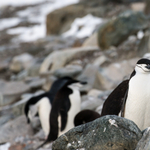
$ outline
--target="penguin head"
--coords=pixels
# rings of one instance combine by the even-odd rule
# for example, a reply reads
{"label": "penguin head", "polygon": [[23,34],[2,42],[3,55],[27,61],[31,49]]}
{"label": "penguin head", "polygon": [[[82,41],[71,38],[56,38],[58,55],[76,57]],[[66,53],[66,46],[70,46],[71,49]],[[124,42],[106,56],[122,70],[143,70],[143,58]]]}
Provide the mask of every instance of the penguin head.
{"label": "penguin head", "polygon": [[87,84],[87,82],[81,81],[74,79],[71,80],[67,82],[67,86],[72,89],[77,89],[78,90],[85,84]]}
{"label": "penguin head", "polygon": [[135,69],[136,72],[145,73],[150,73],[150,60],[148,59],[142,58],[144,59],[140,59],[137,63]]}

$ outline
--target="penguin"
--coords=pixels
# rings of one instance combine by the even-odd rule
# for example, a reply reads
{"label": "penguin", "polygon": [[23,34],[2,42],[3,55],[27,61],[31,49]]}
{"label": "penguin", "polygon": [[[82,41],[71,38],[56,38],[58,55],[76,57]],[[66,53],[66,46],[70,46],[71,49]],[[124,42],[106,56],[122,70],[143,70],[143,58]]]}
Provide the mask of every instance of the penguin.
{"label": "penguin", "polygon": [[50,115],[50,132],[49,132],[47,140],[41,145],[37,148],[37,149],[41,147],[47,143],[56,140],[59,136],[63,134],[69,130],[74,127],[74,119],[76,115],[80,110],[81,100],[80,92],[79,89],[87,82],[82,82],[75,79],[74,79],[67,81],[67,82],[57,93],[53,101],[52,107]]}
{"label": "penguin", "polygon": [[97,112],[92,110],[86,109],[84,110],[83,110],[76,114],[75,118],[74,119],[74,126],[78,126],[84,124],[95,120],[96,119],[101,117],[101,115]]}
{"label": "penguin", "polygon": [[[123,81],[123,88],[122,95],[121,93],[119,97],[118,95],[118,100],[114,101],[116,100],[110,95],[108,100],[107,98],[105,104],[105,105],[102,111],[104,113],[101,115],[107,115],[110,110],[108,110],[112,104],[115,105],[119,106],[117,111],[116,107],[115,109],[114,107],[114,111],[112,107],[111,114],[113,111],[118,114],[119,110],[121,115],[121,116],[133,121],[139,128],[140,130],[144,130],[146,128],[150,126],[150,121],[149,117],[150,111],[150,68],[150,60],[148,59],[143,58],[138,61],[137,62],[133,71],[130,77],[126,84]],[[117,96],[118,86],[113,92],[116,98]],[[124,96],[124,97],[121,96],[125,95]],[[122,100],[123,97],[123,102]],[[121,106],[122,104],[122,108]]]}
{"label": "penguin", "polygon": [[48,134],[50,129],[49,128],[49,118],[53,100],[56,94],[59,90],[67,81],[72,80],[72,78],[68,77],[62,77],[54,82],[51,87],[50,91],[44,93],[37,96],[35,96],[29,99],[25,106],[24,111],[27,119],[27,123],[31,123],[30,122],[33,118],[34,117],[38,114],[40,119],[41,125],[46,137],[47,137]]}

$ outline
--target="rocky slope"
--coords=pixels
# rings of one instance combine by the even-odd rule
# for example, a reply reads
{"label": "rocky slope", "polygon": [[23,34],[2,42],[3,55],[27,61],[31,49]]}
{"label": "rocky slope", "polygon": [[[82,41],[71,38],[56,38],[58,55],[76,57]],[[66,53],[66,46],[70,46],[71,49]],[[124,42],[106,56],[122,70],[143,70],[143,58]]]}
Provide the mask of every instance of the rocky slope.
{"label": "rocky slope", "polygon": [[[1,19],[18,17],[20,12],[21,23],[20,21],[12,26],[8,26],[0,30],[0,115],[0,143],[6,142],[7,144],[0,145],[0,148],[4,147],[9,147],[9,150],[30,150],[35,148],[44,141],[44,135],[38,118],[30,125],[26,123],[26,119],[23,110],[24,106],[28,99],[34,95],[37,95],[45,91],[48,91],[54,81],[58,78],[64,76],[70,76],[82,80],[87,81],[88,84],[81,89],[81,93],[87,93],[82,96],[81,110],[88,109],[96,111],[100,114],[104,101],[112,90],[123,80],[129,77],[138,59],[142,57],[150,57],[149,37],[150,35],[149,25],[150,21],[148,17],[144,14],[144,2],[138,3],[131,1],[127,3],[123,1],[115,1],[111,2],[82,0],[79,3],[64,7],[49,13],[46,18],[47,34],[45,37],[31,41],[20,41],[21,37],[19,37],[17,32],[13,34],[12,29],[19,27],[31,27],[41,24],[34,17],[40,12],[31,9],[32,8],[36,8],[36,10],[42,5],[45,9],[49,2],[47,1],[36,4],[30,4],[22,6],[5,6],[0,12],[0,22],[5,21]],[[78,36],[65,37],[61,34],[67,31],[76,17],[81,18],[89,14],[101,18],[103,22],[90,27],[94,29],[89,37],[76,38]],[[122,121],[128,124],[132,124],[133,128],[138,132],[137,139],[133,138],[135,143],[134,148],[137,146],[136,150],[140,149],[140,147],[144,147],[143,140],[148,148],[147,136],[149,136],[149,128],[145,131],[142,138],[142,132],[137,129],[136,125],[126,120],[110,116],[110,118],[108,119],[117,120],[117,125],[121,125]],[[89,26],[87,31],[84,28],[90,20],[83,24],[78,24],[76,31],[81,34],[79,31],[83,31],[88,32]],[[67,136],[75,132],[82,129],[75,128],[67,133],[66,134]],[[52,144],[49,144],[40,150],[52,149]],[[63,136],[53,145],[53,149],[60,149],[56,147]],[[77,148],[81,148],[79,140],[78,143],[72,143]],[[99,123],[100,119],[92,123],[94,128]],[[69,143],[73,141],[76,137],[71,135]],[[99,147],[94,140],[92,142],[92,146]],[[33,14],[34,21],[29,21],[31,16],[27,16]],[[120,129],[120,135],[126,131]],[[84,132],[91,132],[96,129],[92,129]],[[131,134],[129,139],[136,135]],[[82,142],[87,145],[82,138],[81,145]],[[132,133],[131,128],[127,131]],[[85,125],[88,127],[89,128],[90,124]],[[23,14],[27,11],[27,15]],[[128,149],[126,145],[124,149]],[[113,145],[108,144],[108,147]],[[37,33],[41,31],[36,30]],[[87,138],[86,134],[83,135]],[[130,148],[133,149],[132,145]],[[122,143],[121,139],[118,137]]]}

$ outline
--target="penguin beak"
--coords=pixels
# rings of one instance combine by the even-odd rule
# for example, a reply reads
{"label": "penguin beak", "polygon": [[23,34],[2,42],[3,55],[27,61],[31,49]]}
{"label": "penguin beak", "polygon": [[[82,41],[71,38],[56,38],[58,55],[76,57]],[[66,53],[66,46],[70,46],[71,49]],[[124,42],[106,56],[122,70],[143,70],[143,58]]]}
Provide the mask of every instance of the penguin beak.
{"label": "penguin beak", "polygon": [[84,85],[88,83],[85,81],[80,81],[80,83]]}
{"label": "penguin beak", "polygon": [[150,70],[150,65],[148,65],[146,66],[144,67]]}

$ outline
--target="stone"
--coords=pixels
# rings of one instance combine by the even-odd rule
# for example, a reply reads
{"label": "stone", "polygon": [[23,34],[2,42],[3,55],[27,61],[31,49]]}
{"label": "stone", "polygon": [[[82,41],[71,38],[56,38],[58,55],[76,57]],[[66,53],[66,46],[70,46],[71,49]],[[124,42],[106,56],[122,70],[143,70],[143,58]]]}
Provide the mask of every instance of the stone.
{"label": "stone", "polygon": [[14,72],[19,72],[24,69],[27,69],[30,65],[31,67],[31,65],[33,62],[34,61],[33,56],[27,53],[24,53],[20,55],[14,57],[11,64],[10,65],[10,70]]}
{"label": "stone", "polygon": [[[46,57],[41,66],[40,70],[40,74],[42,74],[49,71],[53,72],[63,67],[68,63],[73,60],[81,58],[83,59],[85,57],[90,56],[95,52],[99,50],[98,47],[80,47],[82,48],[78,47],[80,48],[72,48],[64,50],[58,51],[53,52]],[[59,61],[58,59],[59,57]]]}
{"label": "stone", "polygon": [[93,65],[101,67],[100,66],[103,64],[109,62],[108,58],[106,56],[102,55],[100,57],[96,58],[94,62],[93,61]]}
{"label": "stone", "polygon": [[137,52],[139,57],[141,57],[146,53],[150,52],[150,29],[146,31],[144,36],[141,40],[139,45],[138,50]]}
{"label": "stone", "polygon": [[86,81],[88,83],[82,87],[81,90],[82,91],[86,91],[86,92],[94,88],[100,89],[101,91],[101,85],[99,81],[100,80],[97,80],[98,69],[99,69],[98,67],[91,64],[88,64],[83,71],[77,78],[82,81]]}
{"label": "stone", "polygon": [[40,88],[46,83],[46,79],[38,77],[35,77],[32,81],[28,83],[29,87],[32,89],[36,89]]}
{"label": "stone", "polygon": [[139,141],[137,145],[135,150],[149,150],[150,146],[150,140],[149,142],[150,136],[150,127],[146,128],[143,132],[143,135],[141,139]]}
{"label": "stone", "polygon": [[105,101],[100,98],[99,99],[99,95],[100,95],[104,92],[96,89],[93,89],[89,91],[86,97],[83,98],[85,99],[81,104],[81,110],[87,109],[94,110],[99,106],[103,104],[104,102]]}
{"label": "stone", "polygon": [[[101,49],[107,49],[111,46],[117,46],[127,39],[130,35],[136,34],[139,30],[143,30],[147,28],[148,28],[148,20],[145,15],[141,12],[137,12],[127,11],[121,14],[117,17],[113,18],[105,24],[104,25],[100,27],[98,34],[98,44]],[[133,25],[134,23],[134,27]]]}
{"label": "stone", "polygon": [[97,39],[97,32],[95,32],[95,33],[85,40],[83,44],[82,45],[83,47],[92,46],[98,46]]}
{"label": "stone", "polygon": [[19,100],[20,96],[24,93],[30,91],[30,87],[28,85],[21,81],[15,81],[9,82],[1,81],[0,84],[0,106],[8,105],[13,103],[18,100]]}
{"label": "stone", "polygon": [[23,114],[24,114],[24,107],[27,101],[33,96],[35,96],[43,93],[45,91],[38,91],[33,94],[24,94],[21,96],[21,100],[20,100],[17,102],[13,104],[1,107],[0,108],[0,114],[4,114],[7,120],[7,116],[9,118],[15,118]]}
{"label": "stone", "polygon": [[13,120],[8,122],[4,125],[1,127],[0,134],[0,141],[3,142],[14,142],[16,138],[20,136],[33,135],[32,129],[31,129],[30,125],[27,124],[25,116],[23,116],[25,115],[21,116]]}
{"label": "stone", "polygon": [[36,76],[39,75],[39,72],[41,64],[36,64],[32,65],[32,66],[28,68],[28,75],[32,77],[32,76]]}
{"label": "stone", "polygon": [[150,5],[150,1],[148,0],[145,1],[145,7],[146,5],[145,10],[145,12],[148,16],[150,13],[150,9],[149,11]]}
{"label": "stone", "polygon": [[132,10],[135,11],[140,11],[144,12],[145,6],[146,6],[144,2],[137,2],[133,3],[130,5]]}
{"label": "stone", "polygon": [[112,63],[109,65],[105,67],[99,69],[98,76],[99,81],[104,89],[105,90],[109,90],[116,87],[122,80],[124,80],[130,76],[136,63],[139,59],[140,58],[135,58],[128,60],[124,60],[116,63]]}
{"label": "stone", "polygon": [[80,74],[81,73],[83,68],[81,67],[83,66],[75,65],[67,65],[66,67],[58,69],[54,72],[54,75],[59,78],[62,77],[66,76],[73,77],[73,78]]}
{"label": "stone", "polygon": [[[61,8],[49,13],[46,18],[46,23],[47,35],[54,35],[61,34],[66,31],[69,30],[70,26],[74,19],[78,18],[83,17],[88,14],[91,14],[95,16],[100,17],[104,16],[108,11],[108,9],[102,6],[101,5],[101,1],[94,0],[92,1],[83,1],[76,4],[71,5]],[[53,24],[51,23],[53,20]]]}
{"label": "stone", "polygon": [[52,149],[55,150],[73,150],[80,149],[86,150],[84,149],[91,150],[133,150],[135,149],[138,142],[141,138],[142,137],[142,133],[135,123],[127,119],[113,115],[109,115],[107,116],[101,117],[91,122],[76,127],[70,130],[61,136],[53,142]]}

